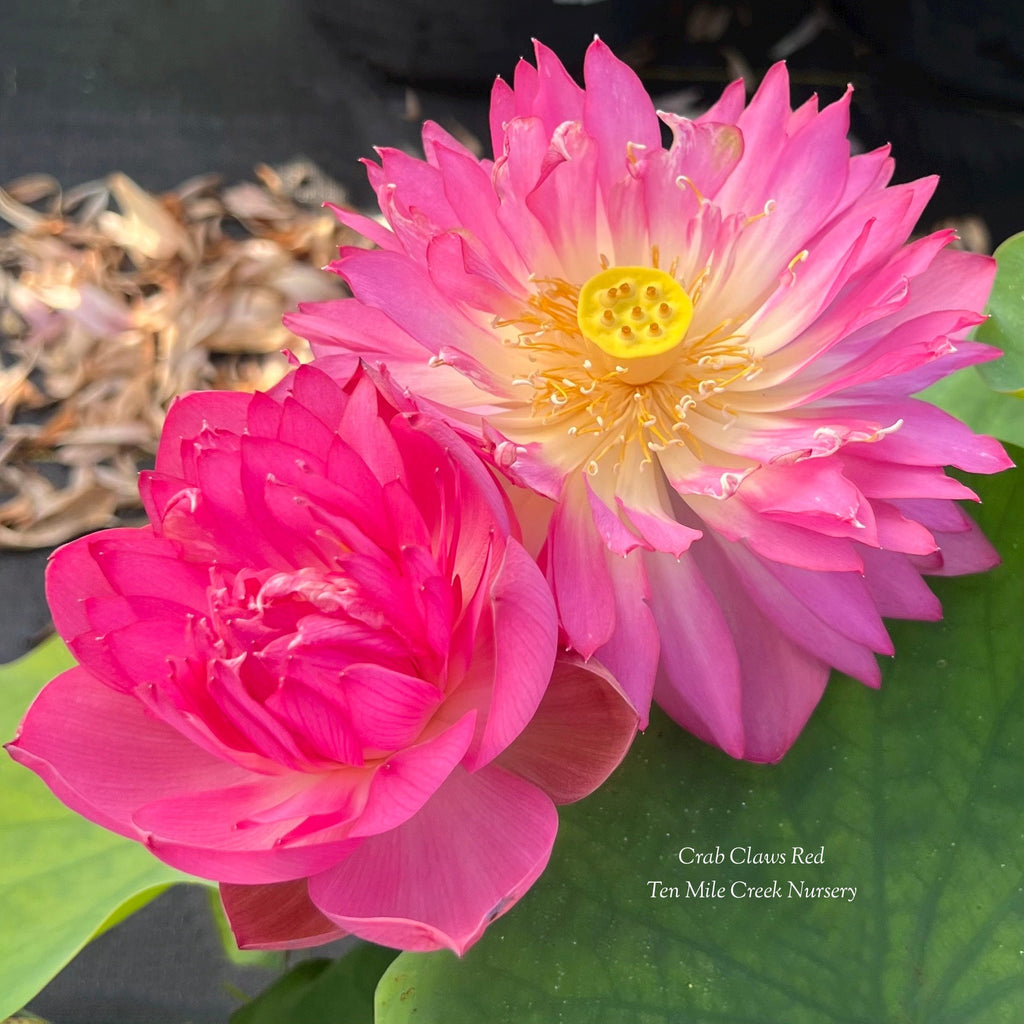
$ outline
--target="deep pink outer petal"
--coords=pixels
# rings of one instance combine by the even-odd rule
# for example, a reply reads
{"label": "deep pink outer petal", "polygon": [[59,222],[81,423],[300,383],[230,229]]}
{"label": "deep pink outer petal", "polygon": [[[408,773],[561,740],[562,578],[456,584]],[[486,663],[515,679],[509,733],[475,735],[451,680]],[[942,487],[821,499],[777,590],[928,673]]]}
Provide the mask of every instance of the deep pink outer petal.
{"label": "deep pink outer petal", "polygon": [[557,812],[549,797],[533,785],[491,764],[473,774],[457,769],[424,808],[403,826],[365,841],[356,851],[335,867],[309,879],[310,897],[319,910],[339,927],[370,941],[417,952],[448,947],[461,955],[480,937],[487,925],[510,908],[526,892],[547,864],[557,828]]}
{"label": "deep pink outer petal", "polygon": [[[8,750],[13,758],[38,774],[61,801],[81,815],[110,830],[146,844],[161,859],[182,870],[207,878],[248,883],[286,880],[321,870],[358,843],[331,835],[326,842],[288,847],[274,844],[284,829],[262,826],[233,831],[230,815],[238,810],[236,795],[243,795],[252,807],[274,801],[276,792],[288,787],[288,776],[263,776],[211,757],[172,728],[148,714],[139,700],[106,687],[84,668],[76,667],[55,678],[34,701]],[[153,834],[150,826],[162,826],[161,810],[200,800],[220,809],[214,816],[184,815],[188,826],[207,832],[207,845],[193,845]],[[259,842],[264,833],[270,833],[270,841]]]}
{"label": "deep pink outer petal", "polygon": [[30,707],[13,741],[6,747],[13,758],[39,774],[59,799],[78,813],[112,831],[145,842],[145,833],[133,823],[133,815],[139,807],[156,800],[187,794],[191,792],[241,784],[254,778],[252,773],[211,757],[170,727],[148,714],[138,699],[107,687],[85,668],[75,667],[58,676],[45,687]]}
{"label": "deep pink outer petal", "polygon": [[490,761],[513,741],[530,721],[544,694],[555,658],[557,639],[557,617],[551,592],[535,563],[518,543],[510,539],[507,543],[503,559],[491,585],[494,647],[493,674],[488,693],[489,703],[484,730],[472,758],[465,763],[472,770]]}
{"label": "deep pink outer petal", "polygon": [[586,663],[573,654],[562,654],[556,662],[550,684],[536,713],[524,732],[501,754],[496,763],[540,787],[558,804],[571,803],[588,795],[601,785],[622,761],[636,733],[638,720],[637,714],[613,677],[594,660]]}
{"label": "deep pink outer petal", "polygon": [[346,933],[317,910],[309,898],[307,879],[298,879],[294,881],[257,885],[220,884],[221,901],[238,945],[240,949],[289,950],[319,945],[343,937]]}

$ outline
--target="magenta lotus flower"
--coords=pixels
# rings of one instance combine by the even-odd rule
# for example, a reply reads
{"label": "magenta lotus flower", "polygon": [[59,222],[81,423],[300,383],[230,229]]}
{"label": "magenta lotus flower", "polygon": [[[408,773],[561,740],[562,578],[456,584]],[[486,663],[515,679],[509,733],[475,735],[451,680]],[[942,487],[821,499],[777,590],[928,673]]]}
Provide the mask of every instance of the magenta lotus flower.
{"label": "magenta lotus flower", "polygon": [[994,270],[991,259],[950,250],[951,231],[904,243],[935,186],[933,178],[886,188],[893,167],[886,148],[851,157],[847,140],[849,94],[820,112],[814,99],[791,111],[786,68],[773,66],[748,106],[739,81],[696,121],[656,111],[635,75],[596,40],[585,55],[586,90],[577,86],[551,51],[537,44],[536,67],[521,61],[512,87],[499,80],[494,86],[491,119],[495,159],[480,161],[434,124],[424,128],[425,162],[388,148],[368,170],[388,226],[341,213],[380,249],[345,249],[335,266],[356,298],[302,307],[289,323],[324,358],[341,350],[386,363],[395,379],[476,435],[511,479],[550,501],[533,501],[526,530],[547,536],[542,556],[569,642],[586,657],[596,653],[644,714],[653,695],[678,722],[736,757],[772,761],[786,752],[818,701],[833,666],[875,687],[881,679],[875,653],[893,653],[881,616],[937,620],[941,609],[920,575],[980,571],[996,562],[996,554],[951,499],[974,496],[941,467],[989,473],[1010,465],[998,444],[911,395],[953,371],[998,354],[964,339],[986,298]]}
{"label": "magenta lotus flower", "polygon": [[575,800],[596,787],[619,762],[635,733],[636,715],[606,674],[565,655],[556,662],[556,614],[545,578],[517,540],[502,492],[478,457],[445,425],[389,403],[362,369],[341,385],[305,366],[268,395],[199,393],[178,401],[168,415],[154,472],[145,474],[140,488],[153,525],[98,533],[58,549],[48,570],[48,595],[57,628],[81,663],[50,683],[32,705],[10,749],[70,807],[107,828],[139,841],[172,866],[221,882],[224,904],[241,946],[284,948],[315,944],[348,933],[405,949],[466,948],[533,883],[547,862],[558,823],[554,803]]}

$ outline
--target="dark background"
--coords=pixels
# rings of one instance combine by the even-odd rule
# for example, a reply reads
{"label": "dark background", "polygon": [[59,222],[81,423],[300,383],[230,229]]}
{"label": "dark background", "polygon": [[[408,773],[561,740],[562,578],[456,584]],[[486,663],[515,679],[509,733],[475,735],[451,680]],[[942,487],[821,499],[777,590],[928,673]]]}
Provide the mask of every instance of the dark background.
{"label": "dark background", "polygon": [[[797,100],[815,90],[830,101],[854,82],[853,135],[864,150],[892,141],[900,181],[938,171],[943,182],[924,219],[925,227],[949,216],[980,215],[995,244],[1024,226],[1024,6],[987,0],[872,0],[868,2],[615,0],[578,4],[533,0],[494,4],[481,0],[142,0],[0,0],[0,185],[26,173],[48,172],[68,187],[121,169],[149,191],[168,189],[191,176],[216,171],[228,182],[250,178],[256,163],[280,164],[300,155],[311,159],[361,206],[372,201],[358,159],[382,143],[418,151],[418,119],[427,116],[486,141],[487,93],[496,72],[510,78],[517,56],[529,53],[533,34],[550,44],[575,71],[595,31],[638,68],[653,93],[683,107],[707,104],[739,70],[757,78],[774,59],[788,58]],[[87,949],[31,1006],[57,1024],[223,1022],[239,1001],[230,986],[252,995],[274,975],[228,964],[210,925],[205,893],[173,891]],[[0,553],[0,662],[18,657],[44,636],[50,622],[41,591],[45,553]]]}

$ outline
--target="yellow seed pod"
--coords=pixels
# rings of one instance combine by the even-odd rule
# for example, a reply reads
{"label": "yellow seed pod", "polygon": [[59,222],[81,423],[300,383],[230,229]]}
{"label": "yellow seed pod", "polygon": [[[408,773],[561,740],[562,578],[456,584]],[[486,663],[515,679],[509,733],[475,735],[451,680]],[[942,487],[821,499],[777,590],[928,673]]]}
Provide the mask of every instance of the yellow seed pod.
{"label": "yellow seed pod", "polygon": [[577,311],[577,318],[581,333],[605,352],[618,360],[650,357],[668,352],[682,341],[693,317],[693,302],[680,284],[666,272],[648,267],[611,267],[590,278],[580,289]]}

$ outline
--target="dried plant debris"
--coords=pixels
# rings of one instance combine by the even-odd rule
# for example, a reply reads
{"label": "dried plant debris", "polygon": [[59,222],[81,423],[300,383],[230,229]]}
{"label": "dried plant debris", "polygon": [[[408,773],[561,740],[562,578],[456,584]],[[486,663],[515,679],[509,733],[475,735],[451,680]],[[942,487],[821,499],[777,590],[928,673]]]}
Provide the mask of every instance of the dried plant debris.
{"label": "dried plant debris", "polygon": [[320,203],[326,199],[344,206],[344,192],[306,160],[282,167],[258,167],[257,180],[223,188],[215,177],[196,178],[163,196],[150,195],[122,173],[65,192],[53,178],[41,175],[19,179],[0,191],[0,218],[12,229],[0,239],[0,548],[48,547],[92,529],[121,521],[138,509],[136,473],[152,459],[167,406],[178,393],[211,388],[251,391],[273,385],[287,370],[289,352],[300,361],[310,358],[306,343],[284,330],[280,317],[299,303],[340,296],[341,282],[320,269],[335,256],[338,244],[359,244]]}

